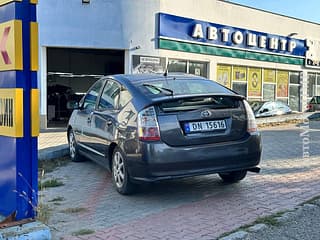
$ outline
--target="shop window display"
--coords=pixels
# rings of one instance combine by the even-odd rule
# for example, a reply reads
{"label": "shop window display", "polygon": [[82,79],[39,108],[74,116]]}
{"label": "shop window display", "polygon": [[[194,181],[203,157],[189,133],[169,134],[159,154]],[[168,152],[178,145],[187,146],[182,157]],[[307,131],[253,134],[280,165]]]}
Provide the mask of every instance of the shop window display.
{"label": "shop window display", "polygon": [[266,84],[266,82],[263,86],[263,100],[267,101],[271,101],[275,100],[275,84]]}

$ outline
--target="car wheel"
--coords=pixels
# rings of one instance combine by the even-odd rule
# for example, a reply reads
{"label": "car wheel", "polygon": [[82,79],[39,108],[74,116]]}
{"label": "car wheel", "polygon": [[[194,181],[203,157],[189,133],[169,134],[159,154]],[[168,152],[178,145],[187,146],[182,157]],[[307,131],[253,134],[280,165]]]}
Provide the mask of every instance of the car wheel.
{"label": "car wheel", "polygon": [[77,143],[74,134],[72,130],[70,130],[69,133],[68,137],[69,149],[69,155],[72,161],[75,162],[79,162],[84,161],[84,159],[79,153]]}
{"label": "car wheel", "polygon": [[126,195],[132,193],[133,193],[135,187],[133,183],[131,181],[128,172],[125,156],[120,149],[120,148],[116,147],[112,157],[112,176],[114,185],[117,191],[122,194]]}
{"label": "car wheel", "polygon": [[234,183],[242,180],[246,177],[247,171],[245,170],[239,170],[241,171],[236,171],[224,173],[219,173],[219,175],[224,182],[230,183]]}

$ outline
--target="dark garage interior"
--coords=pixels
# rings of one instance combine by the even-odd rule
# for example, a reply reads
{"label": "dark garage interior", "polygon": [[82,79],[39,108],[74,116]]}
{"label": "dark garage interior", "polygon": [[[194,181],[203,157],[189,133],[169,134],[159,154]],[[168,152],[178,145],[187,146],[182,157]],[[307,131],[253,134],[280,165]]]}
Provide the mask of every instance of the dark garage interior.
{"label": "dark garage interior", "polygon": [[67,108],[67,102],[73,100],[80,100],[84,94],[93,83],[103,75],[118,74],[124,73],[124,51],[122,50],[81,49],[70,48],[47,48],[47,127],[65,127],[71,114],[72,110]]}

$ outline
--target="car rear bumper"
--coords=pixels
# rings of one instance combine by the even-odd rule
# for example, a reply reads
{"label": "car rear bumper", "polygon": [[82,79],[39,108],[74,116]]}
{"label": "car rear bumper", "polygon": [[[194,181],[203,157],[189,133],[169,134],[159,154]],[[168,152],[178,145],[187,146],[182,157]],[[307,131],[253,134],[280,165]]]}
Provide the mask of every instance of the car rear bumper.
{"label": "car rear bumper", "polygon": [[151,143],[141,142],[141,154],[132,155],[127,157],[129,170],[129,174],[132,179],[142,181],[154,181],[200,175],[250,169],[255,167],[259,164],[261,156],[261,138],[259,133],[254,134],[248,134],[241,140],[230,142],[188,146],[184,147],[173,147],[161,142],[155,142]]}

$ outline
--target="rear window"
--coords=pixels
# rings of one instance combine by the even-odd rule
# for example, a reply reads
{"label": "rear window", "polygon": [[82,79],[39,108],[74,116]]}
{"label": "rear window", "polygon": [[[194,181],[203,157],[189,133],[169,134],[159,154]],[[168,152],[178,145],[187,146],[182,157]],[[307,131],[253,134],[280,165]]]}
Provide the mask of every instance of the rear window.
{"label": "rear window", "polygon": [[218,93],[223,94],[233,94],[233,92],[218,84],[214,82],[209,80],[189,79],[179,79],[175,80],[169,79],[171,80],[166,80],[147,82],[140,85],[139,87],[143,92],[145,94],[151,97],[156,97],[160,95],[188,95],[207,94],[211,94],[209,93],[216,94]]}
{"label": "rear window", "polygon": [[186,111],[195,110],[200,108],[213,109],[239,108],[239,100],[236,98],[228,96],[211,96],[209,97],[197,97],[185,98],[173,101],[168,102],[164,102],[159,105],[160,110],[163,112],[167,112]]}

